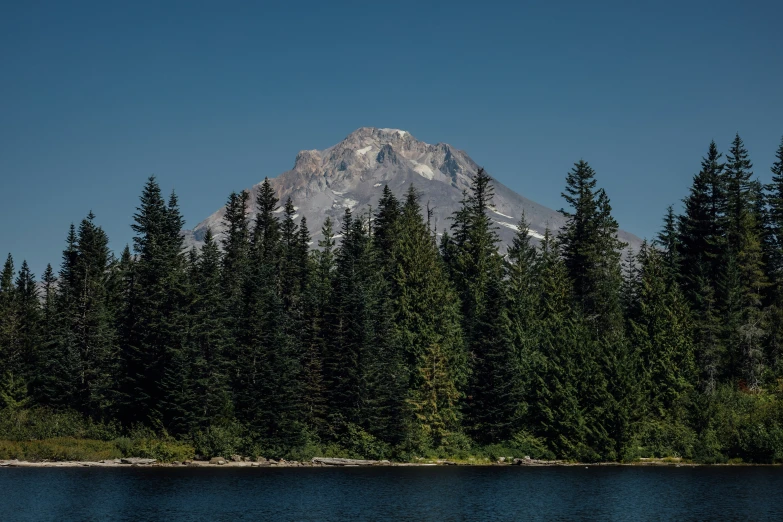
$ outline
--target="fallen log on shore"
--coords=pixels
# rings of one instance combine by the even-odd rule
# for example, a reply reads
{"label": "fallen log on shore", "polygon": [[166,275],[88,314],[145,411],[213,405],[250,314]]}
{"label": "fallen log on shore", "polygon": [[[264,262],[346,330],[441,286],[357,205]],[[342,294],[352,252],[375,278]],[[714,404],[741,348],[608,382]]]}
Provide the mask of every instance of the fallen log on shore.
{"label": "fallen log on shore", "polygon": [[389,465],[389,461],[366,460],[360,459],[330,458],[314,457],[311,463],[330,466],[366,466]]}

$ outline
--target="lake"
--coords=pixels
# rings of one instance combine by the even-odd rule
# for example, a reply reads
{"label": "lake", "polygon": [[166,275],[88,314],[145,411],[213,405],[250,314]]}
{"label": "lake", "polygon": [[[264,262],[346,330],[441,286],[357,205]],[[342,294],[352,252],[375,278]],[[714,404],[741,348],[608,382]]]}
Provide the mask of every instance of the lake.
{"label": "lake", "polygon": [[147,521],[214,520],[328,521],[364,520],[373,521],[565,520],[584,519],[617,520],[783,520],[783,468],[779,467],[577,467],[447,467],[194,469],[190,468],[0,468],[0,521],[88,521],[121,520]]}

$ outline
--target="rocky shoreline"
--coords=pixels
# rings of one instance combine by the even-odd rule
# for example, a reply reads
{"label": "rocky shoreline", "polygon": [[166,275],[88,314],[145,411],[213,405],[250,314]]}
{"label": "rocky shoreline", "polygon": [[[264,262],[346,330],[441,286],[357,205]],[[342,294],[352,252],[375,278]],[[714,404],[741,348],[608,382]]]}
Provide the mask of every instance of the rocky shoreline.
{"label": "rocky shoreline", "polygon": [[57,467],[87,467],[110,468],[150,467],[241,468],[268,468],[272,467],[285,468],[310,467],[377,467],[381,466],[402,467],[446,466],[494,466],[499,467],[521,466],[525,467],[580,466],[590,467],[597,466],[648,466],[693,467],[701,464],[684,462],[679,459],[644,459],[630,463],[609,462],[601,463],[579,463],[557,460],[541,460],[528,458],[520,459],[509,459],[501,458],[496,461],[457,462],[448,460],[442,460],[414,462],[393,462],[386,460],[370,460],[315,457],[310,461],[292,461],[261,458],[253,459],[236,455],[229,459],[218,457],[207,460],[192,460],[165,463],[145,458],[130,458],[103,460],[97,462],[79,461],[43,461],[37,462],[13,460],[0,460],[0,467],[50,468]]}

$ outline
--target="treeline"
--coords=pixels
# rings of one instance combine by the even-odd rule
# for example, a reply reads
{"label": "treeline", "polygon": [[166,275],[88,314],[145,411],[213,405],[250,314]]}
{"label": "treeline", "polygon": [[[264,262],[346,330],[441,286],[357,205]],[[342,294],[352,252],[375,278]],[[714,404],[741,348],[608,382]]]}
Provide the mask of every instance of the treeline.
{"label": "treeline", "polygon": [[[468,455],[480,448],[497,447],[499,453],[590,461],[676,456],[710,462],[738,459],[762,462],[783,461],[783,142],[768,186],[754,179],[747,151],[737,135],[724,159],[712,142],[678,216],[670,206],[657,240],[626,256],[608,198],[587,162],[579,161],[566,177],[566,226],[534,245],[523,217],[512,245],[502,252],[491,214],[493,191],[490,177],[479,169],[448,230],[437,235],[414,187],[399,201],[386,186],[375,210],[354,216],[347,208],[339,226],[327,218],[315,249],[304,217],[299,223],[291,200],[281,207],[267,179],[252,202],[247,192],[231,194],[226,205],[224,237],[218,242],[208,231],[201,250],[183,251],[182,221],[175,194],[165,200],[154,177],[145,185],[133,223],[134,244],[115,259],[93,214],[70,228],[58,273],[49,265],[38,284],[25,262],[17,273],[10,254],[0,275],[0,406],[6,418],[24,411],[76,412],[91,423],[126,430],[146,429],[192,442],[200,452],[281,455],[330,452],[380,458]],[[252,222],[246,217],[252,204],[257,214]]]}

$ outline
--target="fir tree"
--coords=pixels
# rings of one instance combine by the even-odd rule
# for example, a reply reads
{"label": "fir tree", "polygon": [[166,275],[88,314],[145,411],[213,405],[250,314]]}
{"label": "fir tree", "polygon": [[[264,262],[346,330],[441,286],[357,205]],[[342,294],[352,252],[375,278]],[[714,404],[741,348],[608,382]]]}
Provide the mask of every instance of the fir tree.
{"label": "fir tree", "polygon": [[401,215],[400,203],[386,184],[378,204],[378,208],[374,216],[373,226],[373,240],[378,251],[381,260],[389,260],[396,241],[396,237],[398,233],[398,225]]}
{"label": "fir tree", "polygon": [[307,294],[309,325],[308,343],[305,348],[303,395],[303,405],[306,422],[316,434],[325,436],[328,432],[326,396],[327,392],[324,377],[324,358],[328,348],[330,330],[328,322],[331,290],[334,283],[335,263],[334,251],[335,245],[332,219],[327,217],[322,227],[322,238],[318,243],[319,249],[311,252],[312,275],[309,281]]}
{"label": "fir tree", "polygon": [[639,348],[643,361],[643,383],[646,399],[645,404],[647,412],[659,419],[667,418],[692,388],[696,373],[690,312],[677,283],[670,279],[664,255],[644,245],[639,256],[640,272],[638,282],[639,287],[638,302],[635,312],[630,318],[630,342]]}
{"label": "fir tree", "polygon": [[725,364],[728,375],[741,376],[751,390],[759,389],[763,370],[763,338],[765,334],[765,318],[761,308],[762,300],[767,284],[763,261],[762,242],[763,237],[762,216],[758,214],[756,202],[761,196],[756,183],[751,182],[752,166],[741,138],[737,134],[728,153],[726,167],[728,248],[726,254],[729,260],[725,264],[721,287],[724,299],[724,323],[726,334],[726,343],[729,349],[728,358]]}
{"label": "fir tree", "polygon": [[238,347],[242,340],[244,296],[244,290],[250,267],[250,225],[247,215],[248,200],[250,195],[246,190],[239,193],[234,192],[229,196],[223,221],[226,231],[222,243],[223,251],[221,277],[229,334],[232,342],[226,346],[226,359],[229,366],[228,371],[232,387],[236,388],[238,384],[238,367],[236,363],[239,357]]}
{"label": "fir tree", "polygon": [[175,433],[185,431],[192,422],[184,422],[186,402],[181,382],[188,375],[176,375],[184,364],[186,344],[185,329],[186,292],[185,264],[180,233],[182,222],[176,198],[173,193],[167,206],[161,195],[160,187],[154,177],[150,177],[143,190],[132,227],[135,234],[133,241],[137,259],[134,265],[134,282],[131,297],[130,331],[123,347],[123,363],[127,373],[122,388],[122,409],[124,422],[130,424],[141,422],[162,425]]}
{"label": "fir tree", "polygon": [[505,332],[503,273],[503,263],[498,251],[499,236],[488,214],[491,207],[494,190],[490,178],[483,169],[479,169],[471,184],[470,192],[464,195],[460,208],[453,216],[454,251],[450,272],[461,297],[463,328],[472,371],[465,406],[467,416],[466,421],[472,434],[486,442],[509,437],[515,423],[518,404],[511,390],[515,387],[516,368],[511,354],[512,350]]}
{"label": "fir tree", "polygon": [[600,419],[595,413],[596,406],[606,402],[606,383],[593,355],[589,350],[591,346],[590,337],[579,312],[574,306],[571,296],[572,291],[566,267],[553,244],[551,233],[547,228],[542,244],[541,254],[536,266],[538,283],[536,320],[539,332],[534,339],[535,346],[531,358],[531,385],[527,394],[529,407],[526,416],[526,423],[534,434],[546,440],[554,453],[569,458],[583,460],[599,460],[601,450],[611,446],[605,428],[599,423]]}
{"label": "fir tree", "polygon": [[392,293],[395,336],[405,364],[408,390],[407,401],[410,411],[407,416],[406,440],[415,449],[449,445],[452,435],[459,431],[460,401],[469,373],[460,326],[459,303],[456,295],[446,276],[435,242],[423,219],[417,193],[413,188],[409,192],[401,215],[398,240],[392,254],[394,271]]}
{"label": "fir tree", "polygon": [[284,306],[280,291],[280,273],[282,249],[280,238],[280,224],[275,214],[278,208],[278,200],[269,182],[266,178],[256,197],[257,210],[251,246],[249,272],[244,285],[244,308],[237,365],[238,377],[234,385],[234,391],[237,416],[272,448],[296,444],[301,434],[298,416],[301,396],[299,362],[293,340],[286,330]]}
{"label": "fir tree", "polygon": [[769,328],[768,347],[770,363],[779,370],[783,359],[783,137],[776,153],[776,160],[771,168],[772,176],[772,182],[764,187],[767,195],[768,211],[765,215],[765,223],[767,227],[766,248],[766,271],[768,280],[770,284],[767,300],[770,304],[768,308]]}
{"label": "fir tree", "polygon": [[680,241],[677,225],[677,217],[674,212],[672,204],[666,208],[668,209],[664,218],[664,226],[654,242],[655,246],[659,247],[663,253],[663,259],[668,278],[673,279],[677,277],[682,268]]}
{"label": "fir tree", "polygon": [[108,238],[104,231],[94,223],[94,216],[91,211],[80,224],[77,235],[75,269],[73,275],[74,287],[68,290],[69,295],[74,296],[76,305],[69,320],[74,345],[72,349],[78,356],[79,365],[76,386],[75,408],[94,418],[99,418],[110,409],[116,388],[117,335],[110,292],[114,260],[108,246]]}
{"label": "fir tree", "polygon": [[701,375],[702,387],[709,391],[714,390],[720,371],[725,349],[721,334],[720,307],[718,285],[725,268],[726,211],[727,207],[725,185],[723,177],[724,164],[720,162],[721,156],[713,140],[709,147],[707,156],[702,159],[701,170],[694,178],[689,196],[684,200],[685,210],[679,221],[679,244],[682,270],[679,279],[686,297],[697,319],[695,327],[696,356]]}
{"label": "fir tree", "polygon": [[193,284],[194,296],[191,311],[193,354],[192,369],[193,400],[196,406],[195,421],[199,427],[205,428],[213,424],[226,423],[233,416],[229,381],[229,363],[226,359],[226,350],[231,342],[228,324],[228,318],[223,295],[221,267],[222,261],[220,252],[209,229],[205,236],[203,246],[194,267],[195,276]]}
{"label": "fir tree", "polygon": [[27,388],[24,379],[24,368],[23,345],[21,326],[22,321],[19,304],[20,300],[19,291],[14,282],[15,269],[12,255],[9,253],[0,276],[0,380],[0,391],[3,395],[0,400],[5,405],[17,405],[27,395]]}
{"label": "fir tree", "polygon": [[368,223],[362,219],[354,219],[349,209],[346,209],[341,232],[343,237],[336,254],[336,262],[328,321],[329,329],[324,368],[332,426],[339,431],[347,429],[352,425],[359,426],[370,434],[392,441],[399,437],[399,427],[392,422],[402,400],[402,393],[397,387],[402,381],[399,370],[393,369],[399,364],[393,343],[387,286],[381,272],[376,269],[379,265],[369,232]]}

